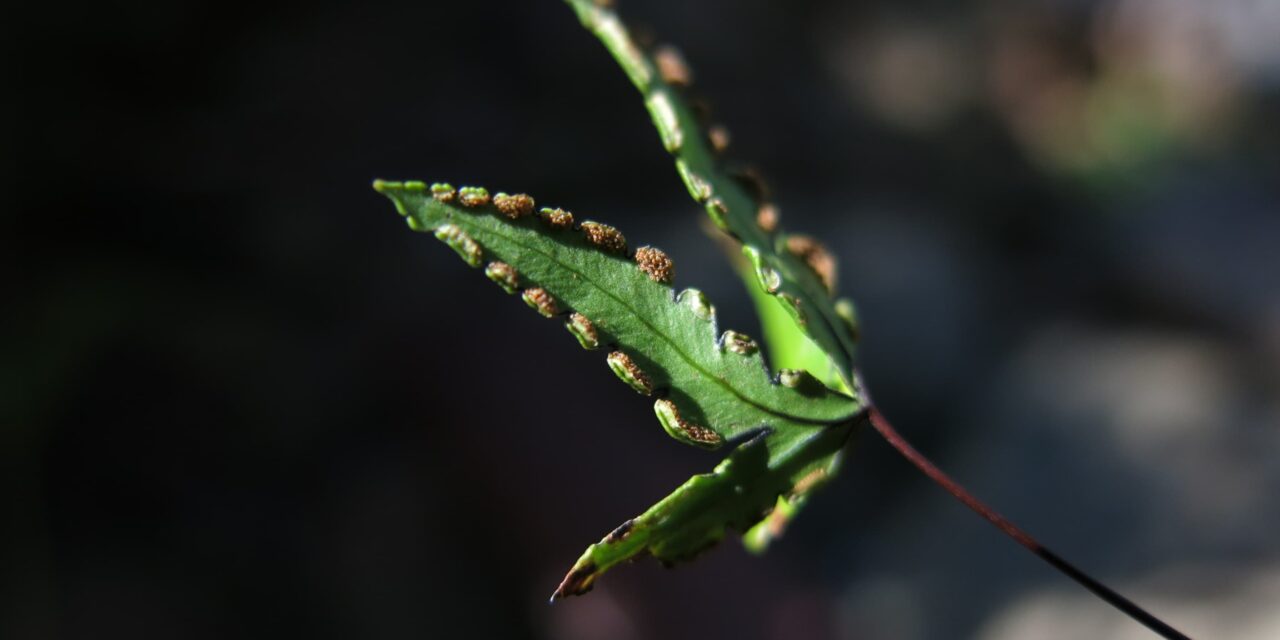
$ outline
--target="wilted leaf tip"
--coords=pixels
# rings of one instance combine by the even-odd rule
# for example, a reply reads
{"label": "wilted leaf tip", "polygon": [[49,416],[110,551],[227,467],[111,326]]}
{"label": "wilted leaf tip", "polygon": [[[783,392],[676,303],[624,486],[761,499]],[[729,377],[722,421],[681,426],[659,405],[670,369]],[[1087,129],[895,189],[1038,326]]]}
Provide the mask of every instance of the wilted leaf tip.
{"label": "wilted leaf tip", "polygon": [[570,570],[550,598],[550,602],[574,595],[581,595],[590,591],[597,576],[595,563],[587,562]]}

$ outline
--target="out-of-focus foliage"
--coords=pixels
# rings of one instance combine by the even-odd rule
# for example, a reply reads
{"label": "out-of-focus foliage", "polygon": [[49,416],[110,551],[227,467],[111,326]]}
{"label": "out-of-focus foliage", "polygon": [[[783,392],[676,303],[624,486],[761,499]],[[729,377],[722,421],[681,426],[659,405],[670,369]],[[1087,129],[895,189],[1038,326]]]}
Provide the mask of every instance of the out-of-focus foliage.
{"label": "out-of-focus foliage", "polygon": [[1280,75],[1280,41],[1272,36],[1280,22],[1280,4],[1242,0],[1207,3],[1177,0],[1108,0],[1090,3],[1089,13],[1047,9],[1046,3],[984,3],[976,17],[945,22],[923,18],[870,20],[843,33],[827,55],[860,103],[879,119],[905,131],[935,133],[975,109],[988,109],[999,117],[1029,158],[1048,172],[1099,190],[1129,189],[1147,184],[1179,155],[1217,153],[1248,132],[1256,113],[1249,92],[1260,85],[1275,91]]}

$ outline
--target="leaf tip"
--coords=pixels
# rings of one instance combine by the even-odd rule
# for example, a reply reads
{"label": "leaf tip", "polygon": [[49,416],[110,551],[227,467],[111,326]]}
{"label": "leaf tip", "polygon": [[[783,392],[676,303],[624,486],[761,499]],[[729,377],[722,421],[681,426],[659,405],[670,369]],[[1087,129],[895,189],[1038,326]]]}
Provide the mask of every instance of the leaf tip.
{"label": "leaf tip", "polygon": [[407,222],[412,229],[419,230],[415,226],[415,221],[410,215],[409,210],[401,198],[401,194],[404,190],[404,183],[396,181],[390,181],[379,179],[375,179],[372,183],[372,188],[379,193],[385,196],[391,200],[397,212],[400,216],[408,218]]}
{"label": "leaf tip", "polygon": [[571,596],[585,594],[593,588],[593,583],[598,576],[595,563],[590,561],[585,562],[579,561],[566,575],[552,595],[551,602]]}

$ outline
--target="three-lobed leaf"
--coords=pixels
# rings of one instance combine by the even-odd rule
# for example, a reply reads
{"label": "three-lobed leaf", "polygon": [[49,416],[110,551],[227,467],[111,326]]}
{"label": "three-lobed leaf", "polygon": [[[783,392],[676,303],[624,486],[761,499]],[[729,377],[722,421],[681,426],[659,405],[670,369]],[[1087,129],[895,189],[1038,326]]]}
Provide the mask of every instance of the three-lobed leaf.
{"label": "three-lobed leaf", "polygon": [[574,220],[571,213],[558,209],[534,210],[532,198],[502,194],[492,198],[483,189],[377,181],[374,188],[390,198],[412,229],[432,233],[510,294],[519,294],[542,315],[561,318],[582,346],[609,352],[606,361],[618,376],[643,395],[654,396],[654,410],[667,433],[687,443],[713,449],[728,440],[744,440],[712,473],[695,476],[662,501],[587,549],[555,593],[562,596],[586,592],[601,573],[621,562],[646,553],[664,562],[683,561],[722,538],[727,528],[745,533],[748,548],[759,549],[775,536],[807,493],[831,475],[855,418],[865,409],[861,398],[829,389],[806,372],[786,369],[770,375],[754,341],[734,331],[718,333],[714,308],[696,288],[676,293],[672,287],[675,265],[660,251],[649,246],[632,250],[621,232],[601,223]]}
{"label": "three-lobed leaf", "polygon": [[770,375],[754,341],[731,330],[716,337],[714,309],[696,289],[673,294],[674,266],[664,252],[648,246],[632,251],[619,231],[595,222],[579,222],[562,210],[543,209],[535,217],[533,199],[523,195],[490,197],[484,189],[376,181],[374,188],[388,196],[413,229],[431,232],[510,294],[519,291],[527,304],[546,317],[567,316],[566,327],[585,348],[609,347],[608,366],[639,394],[656,396],[654,409],[666,432],[685,443],[716,449],[731,438],[741,443],[711,473],[696,475],[658,503],[586,549],[551,598],[586,593],[605,570],[646,553],[668,563],[686,559],[721,540],[729,528],[743,533],[744,546],[758,552],[778,535],[816,487],[826,482],[838,467],[844,447],[864,415],[886,440],[936,482],[1041,558],[1165,638],[1185,636],[1058,557],[976,499],[912,449],[869,404],[851,365],[858,332],[851,301],[833,301],[835,260],[811,237],[776,233],[777,209],[722,170],[715,154],[727,144],[727,133],[713,129],[703,134],[674,85],[687,85],[691,76],[676,54],[660,50],[651,55],[640,50],[610,8],[611,0],[565,0],[603,42],[639,90],[683,181],[720,229],[740,243],[744,260],[737,261],[773,346],[775,363],[791,367]]}
{"label": "three-lobed leaf", "polygon": [[688,73],[675,59],[643,53],[611,10],[590,0],[567,0],[587,27],[597,34],[641,92],[661,137],[690,193],[703,204],[714,223],[743,246],[738,264],[761,317],[777,372],[767,370],[757,343],[739,332],[717,330],[714,308],[698,290],[673,291],[674,263],[654,247],[631,248],[619,230],[553,208],[535,212],[532,197],[500,194],[491,198],[484,189],[377,181],[374,187],[392,200],[412,229],[431,232],[510,294],[517,293],[542,316],[560,317],[583,348],[608,350],[607,363],[617,376],[642,395],[655,397],[653,409],[665,431],[682,442],[714,450],[727,441],[741,443],[711,472],[695,476],[642,514],[622,524],[583,553],[552,597],[584,593],[607,569],[646,553],[667,564],[687,559],[722,539],[728,529],[740,532],[746,548],[759,552],[778,536],[813,489],[827,481],[838,467],[841,453],[866,406],[851,373],[855,325],[848,311],[830,300],[834,264],[810,239],[776,232],[776,209],[723,169],[715,151],[717,134],[702,133],[675,85],[687,84]]}

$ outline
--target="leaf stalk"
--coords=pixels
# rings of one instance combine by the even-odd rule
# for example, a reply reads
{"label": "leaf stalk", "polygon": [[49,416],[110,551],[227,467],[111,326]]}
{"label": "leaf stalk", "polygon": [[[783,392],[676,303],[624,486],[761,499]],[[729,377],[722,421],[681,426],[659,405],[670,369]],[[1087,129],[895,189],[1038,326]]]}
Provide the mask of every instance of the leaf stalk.
{"label": "leaf stalk", "polygon": [[1084,587],[1101,599],[1164,638],[1172,640],[1190,640],[1189,637],[1070,563],[1040,543],[1027,533],[973,495],[918,451],[898,433],[877,408],[870,406],[867,416],[871,425],[887,443],[923,473],[958,500],[999,529],[1023,547]]}

